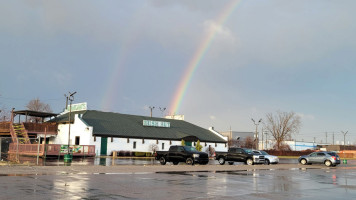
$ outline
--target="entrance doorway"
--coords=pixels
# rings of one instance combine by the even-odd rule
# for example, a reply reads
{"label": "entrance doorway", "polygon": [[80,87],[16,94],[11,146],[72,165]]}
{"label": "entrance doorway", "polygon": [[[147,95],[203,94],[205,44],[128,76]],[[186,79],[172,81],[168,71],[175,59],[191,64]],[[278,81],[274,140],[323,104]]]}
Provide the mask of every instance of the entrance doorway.
{"label": "entrance doorway", "polygon": [[101,148],[100,155],[107,155],[107,137],[101,137]]}

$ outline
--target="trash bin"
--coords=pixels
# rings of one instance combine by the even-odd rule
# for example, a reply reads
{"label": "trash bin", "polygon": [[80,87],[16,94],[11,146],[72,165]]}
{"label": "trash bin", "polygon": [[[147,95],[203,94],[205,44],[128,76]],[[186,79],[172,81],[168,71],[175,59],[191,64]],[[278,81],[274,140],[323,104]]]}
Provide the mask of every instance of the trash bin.
{"label": "trash bin", "polygon": [[64,157],[64,162],[72,162],[72,155],[70,154],[65,154]]}

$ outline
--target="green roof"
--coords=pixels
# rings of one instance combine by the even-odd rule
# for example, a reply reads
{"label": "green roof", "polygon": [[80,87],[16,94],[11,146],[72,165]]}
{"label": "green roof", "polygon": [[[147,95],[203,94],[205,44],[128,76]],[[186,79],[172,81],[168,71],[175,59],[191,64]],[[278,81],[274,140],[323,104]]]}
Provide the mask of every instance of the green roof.
{"label": "green roof", "polygon": [[[84,122],[93,127],[93,135],[100,136],[134,138],[155,139],[176,140],[180,140],[186,137],[196,137],[202,142],[226,143],[226,141],[220,137],[208,130],[182,120],[178,120],[152,117],[123,114],[110,112],[106,112],[91,110],[86,111],[72,112],[71,120],[72,122],[74,114],[81,114],[81,117]],[[170,127],[159,127],[143,126],[143,120],[170,122]],[[50,121],[63,122],[68,122],[68,113],[57,117]]]}

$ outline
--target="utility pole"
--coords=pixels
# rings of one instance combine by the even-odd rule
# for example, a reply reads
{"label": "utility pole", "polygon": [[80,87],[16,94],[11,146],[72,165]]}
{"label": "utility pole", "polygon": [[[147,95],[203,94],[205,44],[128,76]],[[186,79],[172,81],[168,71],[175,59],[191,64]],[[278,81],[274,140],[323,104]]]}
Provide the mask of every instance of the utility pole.
{"label": "utility pole", "polygon": [[333,134],[333,143],[332,143],[334,146],[334,131]]}
{"label": "utility pole", "polygon": [[68,98],[69,98],[65,93],[64,95],[66,99],[66,103],[64,111],[65,110],[68,108]]}
{"label": "utility pole", "polygon": [[314,136],[313,145],[314,151],[315,149],[315,144],[316,138]]}
{"label": "utility pole", "polygon": [[262,134],[262,140],[261,138],[262,144],[262,151],[264,148],[263,142],[264,140],[263,133],[264,135],[263,128],[262,126],[261,136]]}
{"label": "utility pole", "polygon": [[265,132],[266,136],[266,149],[268,149],[267,143],[268,139],[268,132]]}
{"label": "utility pole", "polygon": [[[70,156],[70,134],[71,128],[70,130],[71,118],[71,113],[72,101],[74,101],[74,94],[76,94],[76,92],[70,93],[69,91],[69,96],[67,98],[70,102],[69,114],[68,117],[69,115],[68,119],[69,125],[68,123],[69,128],[68,135],[68,145],[67,149],[68,148],[67,154],[70,158],[69,154]],[[69,159],[70,161],[72,160],[70,159]]]}
{"label": "utility pole", "polygon": [[150,110],[151,115],[150,113],[151,119],[152,117],[152,110],[156,107],[152,106],[154,107],[149,106]]}
{"label": "utility pole", "polygon": [[326,136],[326,140],[325,144],[327,144],[327,132],[325,132]]}
{"label": "utility pole", "polygon": [[252,117],[251,119],[255,125],[256,127],[255,137],[256,145],[256,150],[258,150],[258,136],[257,133],[258,135],[257,131],[259,123],[263,120],[261,119],[256,123],[254,119]]}

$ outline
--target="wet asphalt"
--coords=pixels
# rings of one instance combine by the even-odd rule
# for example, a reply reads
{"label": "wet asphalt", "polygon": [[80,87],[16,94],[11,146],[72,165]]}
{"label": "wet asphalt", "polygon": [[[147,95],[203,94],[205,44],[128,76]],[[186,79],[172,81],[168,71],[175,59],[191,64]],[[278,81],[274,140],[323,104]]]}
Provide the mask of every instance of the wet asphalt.
{"label": "wet asphalt", "polygon": [[[318,168],[278,168],[278,164],[274,168],[266,169],[261,166],[257,169],[235,166],[240,170],[224,171],[177,171],[131,172],[130,171],[117,173],[57,173],[53,174],[44,172],[28,173],[24,174],[18,173],[0,175],[0,199],[315,199],[356,199],[356,166],[353,160],[348,165],[343,164],[336,167],[329,168],[322,166]],[[120,165],[117,162],[128,168],[135,165],[160,166],[158,163],[148,164],[153,160],[143,161],[124,160],[119,161],[115,160],[102,160],[102,169],[109,168],[104,166]],[[72,165],[79,169],[90,161],[73,161]],[[187,168],[195,166],[180,165],[175,167]],[[59,168],[66,168],[58,163],[52,162]],[[93,159],[93,164],[100,164],[100,160]],[[295,163],[289,159],[280,162]],[[215,165],[213,161],[210,165]],[[165,168],[173,167],[169,165]]]}

